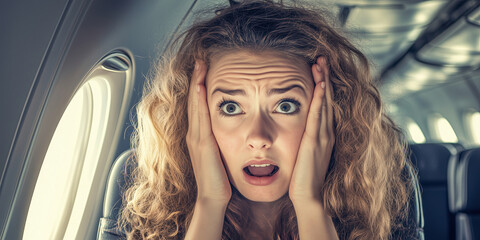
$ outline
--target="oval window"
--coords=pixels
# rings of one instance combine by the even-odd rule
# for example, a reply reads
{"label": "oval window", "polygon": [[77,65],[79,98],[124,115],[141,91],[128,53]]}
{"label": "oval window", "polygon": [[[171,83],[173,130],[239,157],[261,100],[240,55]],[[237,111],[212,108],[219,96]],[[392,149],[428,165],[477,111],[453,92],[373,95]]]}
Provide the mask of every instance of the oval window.
{"label": "oval window", "polygon": [[480,145],[480,112],[471,112],[469,113],[468,113],[466,118],[467,128],[470,132],[472,139],[475,144]]}
{"label": "oval window", "polygon": [[439,115],[438,115],[433,118],[433,122],[434,134],[435,135],[437,140],[444,142],[454,143],[458,142],[458,139],[451,125],[446,118],[443,117]]}
{"label": "oval window", "polygon": [[94,183],[105,178],[112,162],[124,118],[127,112],[128,103],[133,87],[131,61],[123,54],[115,53],[103,59],[88,73],[80,87],[73,96],[65,110],[56,128],[47,150],[35,187],[27,216],[23,235],[24,239],[84,239],[88,237],[82,235],[89,224],[90,217],[98,211],[98,202],[103,196],[99,190],[102,186]]}
{"label": "oval window", "polygon": [[424,135],[421,129],[417,123],[410,119],[408,119],[406,120],[407,124],[407,128],[409,140],[415,143],[425,143],[426,140]]}

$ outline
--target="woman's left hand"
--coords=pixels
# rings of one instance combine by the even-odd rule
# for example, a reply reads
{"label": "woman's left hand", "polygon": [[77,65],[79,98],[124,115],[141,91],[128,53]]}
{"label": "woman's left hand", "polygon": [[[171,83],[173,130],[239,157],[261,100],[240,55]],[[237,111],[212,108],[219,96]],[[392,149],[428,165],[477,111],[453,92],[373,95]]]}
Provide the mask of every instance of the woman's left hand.
{"label": "woman's left hand", "polygon": [[317,64],[313,64],[312,71],[315,84],[314,94],[310,106],[305,129],[300,145],[292,177],[289,188],[289,196],[293,203],[313,201],[322,202],[322,193],[321,191],[329,164],[335,142],[335,138],[333,126],[333,110],[331,105],[333,89],[332,89],[329,78],[329,71],[324,57],[317,58]]}

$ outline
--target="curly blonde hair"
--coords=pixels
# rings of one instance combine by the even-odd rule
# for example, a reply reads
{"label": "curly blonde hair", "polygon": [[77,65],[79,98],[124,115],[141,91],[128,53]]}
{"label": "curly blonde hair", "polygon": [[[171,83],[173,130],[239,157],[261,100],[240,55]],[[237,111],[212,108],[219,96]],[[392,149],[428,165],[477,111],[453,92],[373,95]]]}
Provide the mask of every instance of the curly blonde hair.
{"label": "curly blonde hair", "polygon": [[[156,66],[154,73],[144,91],[144,96],[137,109],[138,124],[132,141],[138,166],[134,172],[132,184],[124,194],[124,205],[119,223],[126,231],[129,239],[183,239],[191,219],[196,199],[196,183],[185,140],[188,126],[187,117],[187,107],[188,91],[195,60],[201,59],[208,65],[212,56],[220,51],[248,49],[257,51],[272,50],[283,53],[287,56],[297,56],[312,66],[320,55],[327,59],[334,93],[332,106],[334,110],[336,139],[329,170],[322,190],[325,208],[332,217],[340,239],[390,239],[393,232],[401,228],[406,216],[411,189],[408,176],[404,175],[404,169],[409,162],[405,154],[406,144],[400,130],[384,112],[379,93],[370,75],[369,64],[365,56],[332,26],[320,12],[270,1],[245,1],[235,5],[219,9],[214,17],[194,24],[183,35],[179,36]],[[248,220],[249,214],[243,196],[232,186],[233,194],[225,215],[222,239],[241,239],[245,229],[252,230]],[[280,213],[276,222],[273,239],[298,239],[298,231],[295,213],[287,195],[280,200]]]}

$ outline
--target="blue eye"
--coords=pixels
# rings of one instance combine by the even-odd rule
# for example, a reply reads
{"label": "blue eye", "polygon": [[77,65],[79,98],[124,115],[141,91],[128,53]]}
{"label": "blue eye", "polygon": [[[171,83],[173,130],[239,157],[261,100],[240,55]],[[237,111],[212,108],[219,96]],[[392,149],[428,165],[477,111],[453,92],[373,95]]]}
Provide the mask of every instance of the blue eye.
{"label": "blue eye", "polygon": [[274,112],[277,112],[287,114],[293,114],[298,112],[300,107],[300,103],[297,101],[293,99],[283,99],[278,105]]}
{"label": "blue eye", "polygon": [[223,101],[219,106],[220,112],[221,114],[229,116],[237,115],[242,113],[242,111],[239,105],[236,103],[232,101]]}

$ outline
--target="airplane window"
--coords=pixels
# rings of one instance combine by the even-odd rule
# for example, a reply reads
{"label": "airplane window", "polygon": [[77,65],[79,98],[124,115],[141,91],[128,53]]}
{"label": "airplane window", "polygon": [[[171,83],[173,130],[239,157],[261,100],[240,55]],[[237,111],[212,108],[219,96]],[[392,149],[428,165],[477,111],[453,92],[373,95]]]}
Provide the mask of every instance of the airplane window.
{"label": "airplane window", "polygon": [[102,187],[95,183],[95,179],[101,178],[107,175],[110,166],[114,158],[114,154],[123,119],[127,112],[126,107],[133,88],[130,63],[127,57],[119,54],[114,54],[101,61],[87,76],[85,82],[74,95],[62,116],[51,140],[38,177],[28,213],[24,231],[23,239],[84,239],[84,230],[90,223],[90,215],[95,214],[99,210],[96,203],[103,197]]}
{"label": "airplane window", "polygon": [[90,122],[90,116],[92,112],[92,90],[88,82],[75,94],[63,115],[56,129],[46,154],[37,182],[32,199],[27,218],[24,234],[24,239],[54,239],[58,236],[63,235],[60,224],[68,221],[70,214],[71,204],[74,200],[76,187],[76,183],[81,172],[82,157],[86,146]]}
{"label": "airplane window", "polygon": [[426,140],[424,135],[417,123],[412,120],[408,120],[407,122],[407,126],[408,136],[410,139],[412,141],[416,143],[425,143]]}
{"label": "airplane window", "polygon": [[107,81],[103,78],[91,79],[92,97],[96,100],[93,105],[91,133],[88,141],[89,145],[86,152],[76,197],[69,223],[65,234],[64,239],[76,239],[75,235],[81,222],[81,218],[89,196],[90,189],[93,183],[97,162],[101,153],[102,148],[97,146],[102,146],[107,128],[107,114],[110,110],[110,106],[111,90]]}
{"label": "airplane window", "polygon": [[471,135],[473,139],[474,143],[480,145],[480,112],[472,112],[474,113],[469,113],[467,116],[467,126],[469,126]]}
{"label": "airplane window", "polygon": [[433,124],[434,130],[434,135],[436,136],[437,140],[439,140],[443,142],[458,142],[458,139],[452,127],[448,121],[448,120],[438,115],[434,118]]}

